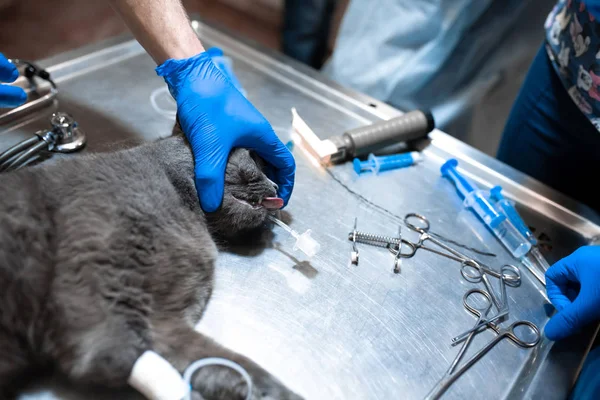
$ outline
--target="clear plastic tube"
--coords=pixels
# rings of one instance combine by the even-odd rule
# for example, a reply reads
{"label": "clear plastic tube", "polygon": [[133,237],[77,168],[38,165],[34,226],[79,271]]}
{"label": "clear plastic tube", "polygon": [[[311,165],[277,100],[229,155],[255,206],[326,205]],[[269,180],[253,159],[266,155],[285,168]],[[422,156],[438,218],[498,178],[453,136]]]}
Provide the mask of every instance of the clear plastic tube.
{"label": "clear plastic tube", "polygon": [[298,233],[292,229],[286,224],[277,218],[271,215],[268,215],[269,220],[270,220],[282,228],[291,235],[295,238],[298,238]]}
{"label": "clear plastic tube", "polygon": [[[176,120],[177,110],[176,104],[169,92],[168,87],[164,86],[154,90],[150,96],[150,101],[151,105],[155,112],[169,119]],[[158,104],[158,100],[159,96],[164,96],[167,102],[168,102],[174,107],[171,109],[162,107]]]}
{"label": "clear plastic tube", "polygon": [[292,236],[296,239],[296,241],[293,250],[300,250],[305,253],[308,257],[312,257],[319,252],[320,248],[320,244],[316,240],[312,238],[312,231],[309,229],[303,233],[300,234],[284,223],[282,221],[271,215],[268,215],[269,220],[270,220],[282,228]]}
{"label": "clear plastic tube", "polygon": [[232,369],[239,373],[245,380],[248,388],[246,400],[250,400],[252,397],[252,392],[253,386],[251,377],[245,369],[238,364],[230,360],[222,358],[212,357],[198,360],[188,366],[184,373],[183,378],[190,388],[184,400],[191,400],[191,382],[193,374],[199,369],[208,366],[213,366],[215,365],[224,366]]}

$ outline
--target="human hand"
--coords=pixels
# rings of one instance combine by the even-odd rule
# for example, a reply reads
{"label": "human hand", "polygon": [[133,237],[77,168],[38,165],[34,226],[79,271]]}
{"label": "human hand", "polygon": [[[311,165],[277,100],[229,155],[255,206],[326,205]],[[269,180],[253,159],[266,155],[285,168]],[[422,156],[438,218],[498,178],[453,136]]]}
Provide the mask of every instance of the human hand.
{"label": "human hand", "polygon": [[269,177],[279,186],[278,193],[286,205],[293,189],[295,170],[295,161],[289,150],[278,138],[269,123],[255,107],[236,89],[228,78],[214,65],[208,52],[204,52],[191,58],[182,60],[168,59],[156,69],[157,73],[165,79],[172,95],[177,102],[179,122],[191,146],[195,161],[195,176],[196,188],[202,208],[208,212],[213,212],[220,206],[223,196],[225,168],[230,151],[237,146],[254,150],[270,165]]}
{"label": "human hand", "polygon": [[546,272],[546,288],[549,299],[558,311],[547,323],[544,330],[547,337],[552,340],[560,340],[575,333],[587,324],[600,320],[600,246],[584,246],[552,265]]}
{"label": "human hand", "polygon": [[[15,107],[21,105],[26,101],[27,97],[26,93],[22,88],[14,86],[0,84],[0,107]],[[8,83],[13,82],[19,77],[19,73],[15,65],[8,61],[4,55],[0,52],[0,82],[4,82]]]}

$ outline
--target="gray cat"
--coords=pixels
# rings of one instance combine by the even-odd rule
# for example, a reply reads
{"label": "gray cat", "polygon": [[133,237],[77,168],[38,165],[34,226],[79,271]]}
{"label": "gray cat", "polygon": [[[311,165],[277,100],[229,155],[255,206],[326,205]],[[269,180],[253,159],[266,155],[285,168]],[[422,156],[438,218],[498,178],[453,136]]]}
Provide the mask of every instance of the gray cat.
{"label": "gray cat", "polygon": [[[233,239],[264,224],[269,211],[260,205],[263,198],[276,195],[276,188],[263,173],[257,160],[246,150],[233,150],[228,161],[223,205],[219,211],[205,215],[199,205],[193,178],[193,157],[186,141],[180,134],[148,144],[112,153],[83,156],[45,166],[37,166],[0,176],[0,399],[14,398],[23,377],[33,368],[48,367],[61,372],[74,382],[112,387],[125,386],[135,361],[147,350],[154,350],[181,372],[194,360],[213,356],[226,358],[241,364],[252,376],[255,387],[252,394],[257,399],[300,399],[269,373],[245,357],[226,349],[194,330],[210,298],[217,247],[213,237]],[[208,399],[244,399],[247,393],[246,384],[236,372],[222,367],[206,367],[198,370],[192,387]]]}

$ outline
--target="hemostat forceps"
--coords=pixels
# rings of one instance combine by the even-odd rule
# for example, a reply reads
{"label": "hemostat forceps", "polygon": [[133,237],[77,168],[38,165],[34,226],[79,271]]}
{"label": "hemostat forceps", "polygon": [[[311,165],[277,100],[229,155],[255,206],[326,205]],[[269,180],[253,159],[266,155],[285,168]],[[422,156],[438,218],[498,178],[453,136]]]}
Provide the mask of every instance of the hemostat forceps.
{"label": "hemostat forceps", "polygon": [[[519,347],[526,348],[534,347],[540,340],[541,336],[539,330],[536,325],[529,321],[521,320],[513,322],[508,328],[503,329],[492,323],[487,324],[497,335],[459,368],[456,369],[477,331],[470,332],[460,350],[447,371],[441,379],[428,394],[424,400],[430,400],[439,399],[452,384],[466,371],[480,359],[499,342],[506,337]],[[480,324],[485,318],[492,306],[491,296],[486,292],[480,289],[472,289],[465,294],[463,298],[463,306],[470,312],[477,317],[476,326]],[[516,333],[514,329],[520,326],[527,326],[532,335],[531,340],[523,339],[521,335]],[[485,300],[483,306],[472,306],[469,302],[469,298],[475,294],[480,294]]]}
{"label": "hemostat forceps", "polygon": [[[404,222],[407,227],[412,230],[421,234],[417,243],[403,242],[408,250],[407,252],[402,252],[400,257],[407,258],[412,258],[418,249],[423,249],[451,259],[456,261],[461,262],[461,273],[465,279],[471,282],[479,282],[482,278],[479,269],[476,273],[472,273],[469,268],[464,268],[464,263],[467,262],[478,264],[480,270],[484,273],[499,279],[504,278],[506,284],[513,286],[518,286],[521,281],[520,269],[513,266],[502,273],[497,272],[489,267],[463,254],[444,243],[429,233],[430,225],[428,220],[425,216],[414,213],[409,213],[404,218]],[[445,252],[425,246],[425,241],[429,241],[447,252]],[[410,222],[412,218],[419,221],[424,226],[418,226]],[[391,252],[396,254],[395,249],[389,246]]]}
{"label": "hemostat forceps", "polygon": [[501,271],[502,277],[500,280],[500,299],[498,299],[490,283],[485,274],[477,263],[473,261],[465,261],[461,267],[461,271],[467,268],[473,268],[479,276],[479,281],[483,281],[493,305],[497,308],[498,312],[495,316],[480,322],[479,324],[472,328],[453,338],[451,342],[455,343],[460,341],[467,337],[468,334],[479,329],[484,325],[490,322],[498,320],[508,315],[509,310],[508,305],[506,291],[506,276],[508,276],[507,271],[513,271],[517,268],[509,264],[502,266]]}

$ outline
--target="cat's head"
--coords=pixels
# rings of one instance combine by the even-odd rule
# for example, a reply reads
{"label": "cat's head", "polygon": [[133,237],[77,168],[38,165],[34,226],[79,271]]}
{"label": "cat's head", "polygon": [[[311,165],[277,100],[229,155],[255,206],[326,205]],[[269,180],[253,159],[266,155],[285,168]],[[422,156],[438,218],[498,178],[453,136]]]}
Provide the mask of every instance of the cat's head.
{"label": "cat's head", "polygon": [[244,149],[234,149],[230,154],[226,170],[223,201],[221,207],[216,212],[207,214],[208,221],[213,231],[227,238],[231,238],[242,233],[250,231],[262,225],[265,221],[269,212],[277,210],[283,205],[283,201],[277,198],[277,185],[267,178],[263,171],[265,166],[264,161],[254,153]]}

